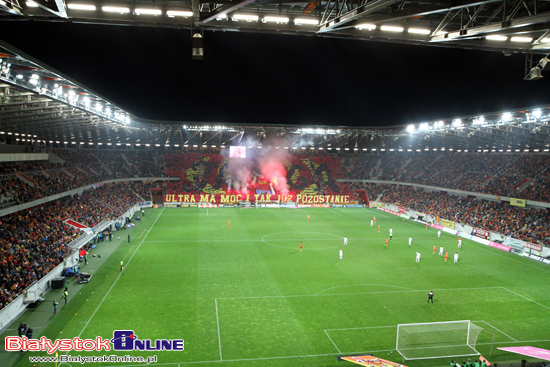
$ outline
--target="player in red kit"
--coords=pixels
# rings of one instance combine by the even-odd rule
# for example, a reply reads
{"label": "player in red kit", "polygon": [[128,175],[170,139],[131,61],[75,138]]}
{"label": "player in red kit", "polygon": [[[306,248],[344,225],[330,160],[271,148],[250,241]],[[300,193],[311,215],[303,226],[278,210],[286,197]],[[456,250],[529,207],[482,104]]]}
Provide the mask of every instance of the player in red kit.
{"label": "player in red kit", "polygon": [[428,223],[426,223],[426,231],[428,228]]}
{"label": "player in red kit", "polygon": [[446,251],[445,255],[444,259],[445,257],[445,262],[447,262],[448,258],[448,251],[447,253]]}
{"label": "player in red kit", "polygon": [[228,221],[228,227],[230,227],[230,221]]}
{"label": "player in red kit", "polygon": [[310,221],[310,215],[307,216],[308,222]]}
{"label": "player in red kit", "polygon": [[373,220],[375,224],[376,222],[376,218],[374,215]]}
{"label": "player in red kit", "polygon": [[378,233],[380,233],[380,224],[378,227]]}
{"label": "player in red kit", "polygon": [[299,247],[300,245],[300,251],[302,251],[303,247],[302,243],[301,241]]}
{"label": "player in red kit", "polygon": [[385,240],[385,247],[388,247],[389,241],[387,237]]}
{"label": "player in red kit", "polygon": [[434,245],[433,250],[433,254],[436,254],[437,247],[438,246]]}

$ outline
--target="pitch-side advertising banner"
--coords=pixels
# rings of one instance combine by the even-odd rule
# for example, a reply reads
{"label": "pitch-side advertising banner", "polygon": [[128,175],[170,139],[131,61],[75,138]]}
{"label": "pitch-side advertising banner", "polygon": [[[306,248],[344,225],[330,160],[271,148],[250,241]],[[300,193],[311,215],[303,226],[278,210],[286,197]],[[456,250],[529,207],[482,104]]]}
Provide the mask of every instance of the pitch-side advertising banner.
{"label": "pitch-side advertising banner", "polygon": [[364,366],[373,367],[408,367],[401,364],[376,357],[374,356],[366,355],[364,356],[348,356],[340,357],[341,360],[345,360],[351,362]]}

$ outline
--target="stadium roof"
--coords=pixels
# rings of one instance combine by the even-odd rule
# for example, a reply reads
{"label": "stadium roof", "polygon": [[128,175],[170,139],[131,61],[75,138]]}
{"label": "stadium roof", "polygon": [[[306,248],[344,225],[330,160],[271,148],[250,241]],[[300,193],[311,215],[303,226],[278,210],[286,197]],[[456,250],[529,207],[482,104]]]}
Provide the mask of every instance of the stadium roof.
{"label": "stadium roof", "polygon": [[474,116],[463,116],[411,125],[372,128],[366,127],[239,124],[189,122],[175,123],[137,119],[115,104],[67,77],[8,45],[3,42],[0,52],[0,136],[1,142],[19,144],[42,144],[54,146],[147,149],[182,149],[186,147],[216,147],[241,144],[256,148],[269,141],[280,145],[280,149],[300,149],[305,148],[383,153],[441,151],[548,152],[550,145],[550,107],[546,106]]}
{"label": "stadium roof", "polygon": [[194,34],[211,30],[306,35],[310,36],[348,38],[376,41],[514,52],[534,52],[547,53],[550,49],[550,0],[525,1],[485,0],[424,0],[420,1],[386,0],[332,0],[322,1],[240,0],[226,1],[190,0],[186,1],[120,0],[114,2],[102,1],[28,0],[10,0],[0,2],[0,17],[9,20],[41,20],[80,23],[128,25],[181,28],[192,29]]}

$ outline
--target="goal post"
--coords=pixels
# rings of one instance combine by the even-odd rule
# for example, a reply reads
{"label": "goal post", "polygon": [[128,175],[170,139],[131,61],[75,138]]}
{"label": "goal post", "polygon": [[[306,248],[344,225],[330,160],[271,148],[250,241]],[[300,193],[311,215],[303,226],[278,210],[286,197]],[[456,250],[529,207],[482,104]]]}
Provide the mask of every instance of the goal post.
{"label": "goal post", "polygon": [[407,324],[398,324],[397,329],[396,350],[407,360],[440,358],[472,356],[481,354],[475,348],[478,337],[483,329],[473,323],[469,320],[462,320],[460,321],[453,321]]}

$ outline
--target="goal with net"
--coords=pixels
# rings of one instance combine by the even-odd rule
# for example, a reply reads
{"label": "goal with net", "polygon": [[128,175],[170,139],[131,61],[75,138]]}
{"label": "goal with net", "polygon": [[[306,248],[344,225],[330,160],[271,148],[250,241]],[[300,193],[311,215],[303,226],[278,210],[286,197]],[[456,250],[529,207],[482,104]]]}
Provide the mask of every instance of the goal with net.
{"label": "goal with net", "polygon": [[483,329],[468,320],[461,321],[454,321],[423,323],[403,324],[397,325],[397,331],[396,350],[407,360],[469,356],[480,355],[475,348],[477,339]]}

